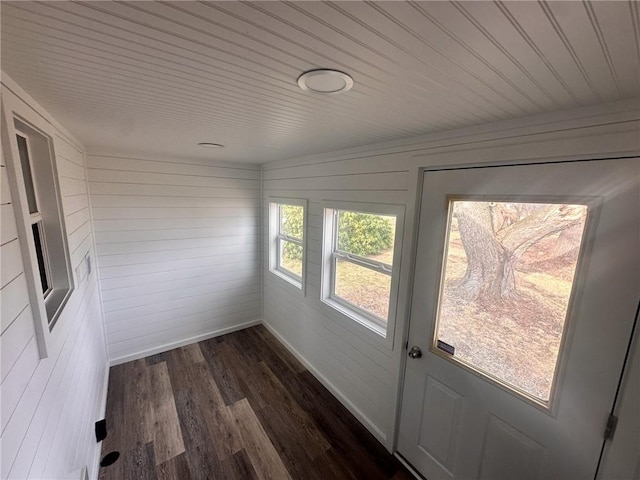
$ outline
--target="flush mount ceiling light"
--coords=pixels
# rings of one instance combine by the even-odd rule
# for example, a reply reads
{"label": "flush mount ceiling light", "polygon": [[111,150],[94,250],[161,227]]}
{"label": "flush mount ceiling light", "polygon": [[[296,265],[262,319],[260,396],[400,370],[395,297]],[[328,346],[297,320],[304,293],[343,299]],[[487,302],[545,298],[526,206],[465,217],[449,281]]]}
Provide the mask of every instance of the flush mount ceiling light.
{"label": "flush mount ceiling light", "polygon": [[352,77],[345,73],[336,70],[324,69],[316,69],[304,73],[298,77],[297,82],[300,88],[307,91],[324,94],[337,94],[345,92],[351,89],[353,85],[353,81]]}
{"label": "flush mount ceiling light", "polygon": [[225,145],[215,143],[207,142],[200,142],[199,144],[198,142],[198,146],[208,148],[223,148],[224,146]]}

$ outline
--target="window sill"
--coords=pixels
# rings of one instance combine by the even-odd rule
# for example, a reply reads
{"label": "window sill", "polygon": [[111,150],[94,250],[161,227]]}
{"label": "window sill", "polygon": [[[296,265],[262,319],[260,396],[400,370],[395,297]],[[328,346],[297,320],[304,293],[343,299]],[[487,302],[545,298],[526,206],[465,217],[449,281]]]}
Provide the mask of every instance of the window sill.
{"label": "window sill", "polygon": [[51,291],[45,300],[45,308],[49,326],[49,330],[53,329],[58,318],[71,294],[72,290],[68,288],[66,289],[58,289]]}
{"label": "window sill", "polygon": [[323,302],[349,319],[358,323],[385,339],[387,338],[387,327],[382,326],[356,311],[333,299],[332,297],[322,299]]}
{"label": "window sill", "polygon": [[279,270],[273,269],[268,270],[277,277],[285,282],[290,285],[294,287],[302,292],[303,290],[303,286],[302,282],[289,276]]}

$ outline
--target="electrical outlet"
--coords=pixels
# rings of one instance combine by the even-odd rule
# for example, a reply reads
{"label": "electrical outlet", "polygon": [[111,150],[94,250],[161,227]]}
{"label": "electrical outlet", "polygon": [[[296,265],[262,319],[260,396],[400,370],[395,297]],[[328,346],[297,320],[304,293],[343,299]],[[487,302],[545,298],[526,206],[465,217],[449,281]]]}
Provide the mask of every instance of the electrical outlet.
{"label": "electrical outlet", "polygon": [[105,439],[107,435],[107,432],[106,419],[102,419],[96,422],[95,423],[95,429],[96,441],[99,442]]}

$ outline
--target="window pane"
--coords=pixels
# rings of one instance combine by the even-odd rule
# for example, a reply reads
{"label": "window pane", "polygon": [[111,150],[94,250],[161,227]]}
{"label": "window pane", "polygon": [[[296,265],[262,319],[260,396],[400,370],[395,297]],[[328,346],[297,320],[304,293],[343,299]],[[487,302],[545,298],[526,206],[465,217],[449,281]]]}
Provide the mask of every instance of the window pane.
{"label": "window pane", "polygon": [[391,276],[373,270],[342,259],[336,259],[335,290],[336,295],[364,310],[378,317],[386,322],[388,317]]}
{"label": "window pane", "polygon": [[337,240],[337,249],[364,257],[371,258],[389,265],[393,264],[393,254],[396,220],[395,216],[388,216],[348,211],[338,211]]}
{"label": "window pane", "polygon": [[29,213],[36,213],[38,210],[34,186],[30,164],[29,155],[26,138],[19,135],[16,135],[22,170],[24,180],[27,199],[29,209]]}
{"label": "window pane", "polygon": [[444,278],[441,296],[436,340],[444,343],[439,346],[461,361],[543,401],[549,401],[587,212],[585,205],[460,201],[454,201],[450,221]]}
{"label": "window pane", "polygon": [[49,292],[50,288],[49,281],[47,273],[48,270],[46,262],[46,259],[43,248],[43,242],[41,234],[41,226],[40,222],[39,222],[32,225],[33,234],[37,257],[43,295],[45,295]]}
{"label": "window pane", "polygon": [[294,238],[303,239],[303,206],[281,205],[279,207],[280,233]]}
{"label": "window pane", "polygon": [[303,250],[302,246],[282,239],[279,239],[279,266],[280,266],[300,277],[302,276],[302,266]]}

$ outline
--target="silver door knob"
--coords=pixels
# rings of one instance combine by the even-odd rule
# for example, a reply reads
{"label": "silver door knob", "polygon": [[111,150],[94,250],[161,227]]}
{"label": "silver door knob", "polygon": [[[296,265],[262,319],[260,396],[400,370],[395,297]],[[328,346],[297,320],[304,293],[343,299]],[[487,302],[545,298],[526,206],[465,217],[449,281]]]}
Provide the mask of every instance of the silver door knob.
{"label": "silver door knob", "polygon": [[422,357],[422,353],[421,349],[417,346],[413,346],[409,351],[408,354],[410,358],[415,359],[420,358]]}

